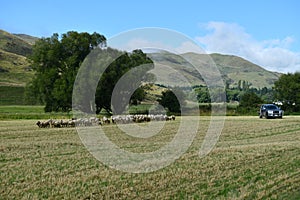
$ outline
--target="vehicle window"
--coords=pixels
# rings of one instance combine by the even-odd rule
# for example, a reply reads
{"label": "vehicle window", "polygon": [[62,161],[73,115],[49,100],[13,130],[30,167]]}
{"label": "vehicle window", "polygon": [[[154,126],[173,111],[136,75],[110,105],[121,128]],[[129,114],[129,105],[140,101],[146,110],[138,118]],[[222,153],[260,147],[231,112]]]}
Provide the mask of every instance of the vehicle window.
{"label": "vehicle window", "polygon": [[278,109],[278,107],[274,105],[270,105],[266,106],[267,108],[268,109],[273,110]]}

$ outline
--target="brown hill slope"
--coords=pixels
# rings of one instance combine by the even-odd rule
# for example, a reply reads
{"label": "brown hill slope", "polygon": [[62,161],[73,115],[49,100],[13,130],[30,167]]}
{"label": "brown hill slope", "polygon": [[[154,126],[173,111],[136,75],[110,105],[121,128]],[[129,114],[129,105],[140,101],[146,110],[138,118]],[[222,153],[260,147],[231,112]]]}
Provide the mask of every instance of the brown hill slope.
{"label": "brown hill slope", "polygon": [[5,51],[19,55],[26,56],[30,55],[32,52],[32,48],[31,44],[19,37],[2,30],[0,30],[0,49],[1,49]]}
{"label": "brown hill slope", "polygon": [[[225,84],[225,83],[229,83],[229,87],[237,87],[239,81],[245,81],[252,85],[250,87],[258,88],[262,88],[264,87],[271,88],[276,80],[280,77],[281,74],[276,72],[272,72],[265,69],[240,57],[231,55],[214,54],[204,55],[205,54],[190,53],[182,54],[182,57],[179,55],[170,54],[166,52],[161,52],[159,53],[153,53],[147,54],[152,58],[159,62],[158,68],[153,70],[154,74],[158,75],[158,80],[167,80],[167,85],[186,86],[186,84],[180,76],[184,76],[188,81],[189,79],[191,85],[199,85],[197,84],[205,85],[204,81],[199,73],[190,63],[185,60],[186,59],[198,60],[204,63],[208,63],[208,60],[213,61],[217,67]],[[201,69],[206,70],[206,68],[204,67]]]}

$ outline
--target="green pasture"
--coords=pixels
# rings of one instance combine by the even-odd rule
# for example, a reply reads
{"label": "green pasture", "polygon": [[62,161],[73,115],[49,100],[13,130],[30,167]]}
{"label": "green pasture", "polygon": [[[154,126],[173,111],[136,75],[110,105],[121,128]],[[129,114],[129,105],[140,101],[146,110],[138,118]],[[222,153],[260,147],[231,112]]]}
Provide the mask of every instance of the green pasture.
{"label": "green pasture", "polygon": [[0,106],[0,120],[9,119],[42,119],[61,118],[71,118],[71,114],[69,113],[60,112],[46,113],[44,111],[44,106],[38,106],[18,105],[9,105],[3,106],[4,105]]}

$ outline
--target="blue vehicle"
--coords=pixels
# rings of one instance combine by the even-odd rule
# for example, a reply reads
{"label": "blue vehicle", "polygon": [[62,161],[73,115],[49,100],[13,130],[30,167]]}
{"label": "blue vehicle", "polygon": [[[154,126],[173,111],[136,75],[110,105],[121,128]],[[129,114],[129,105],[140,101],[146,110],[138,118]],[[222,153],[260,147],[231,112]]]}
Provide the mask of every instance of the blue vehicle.
{"label": "blue vehicle", "polygon": [[283,116],[284,111],[282,110],[277,106],[273,104],[265,104],[261,105],[259,113],[259,117],[262,118],[264,117],[268,119],[269,118],[282,118]]}

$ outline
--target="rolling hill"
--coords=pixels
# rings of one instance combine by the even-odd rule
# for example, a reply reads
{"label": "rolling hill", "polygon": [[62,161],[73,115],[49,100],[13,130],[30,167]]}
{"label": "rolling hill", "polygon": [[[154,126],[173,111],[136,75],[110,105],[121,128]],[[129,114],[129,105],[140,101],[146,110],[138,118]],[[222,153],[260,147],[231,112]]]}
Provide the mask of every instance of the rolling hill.
{"label": "rolling hill", "polygon": [[258,88],[262,88],[264,87],[271,88],[276,80],[280,77],[280,73],[269,71],[238,56],[217,54],[216,53],[207,55],[192,53],[188,53],[180,55],[176,55],[165,52],[161,52],[159,53],[152,53],[148,54],[150,58],[156,61],[157,68],[152,71],[157,77],[157,80],[163,84],[174,86],[187,86],[187,81],[183,79],[185,78],[189,81],[191,85],[205,85],[204,79],[200,76],[202,75],[186,60],[194,60],[200,63],[202,63],[200,68],[204,74],[215,76],[214,71],[208,67],[213,64],[217,67],[224,82],[228,83],[230,87],[236,87],[239,81],[245,81],[252,85],[250,87]]}
{"label": "rolling hill", "polygon": [[29,80],[33,77],[33,73],[31,69],[29,60],[27,58],[32,52],[32,45],[20,37],[9,33],[2,30],[0,30],[0,86],[20,86],[24,87]]}
{"label": "rolling hill", "polygon": [[237,86],[237,82],[240,80],[245,80],[252,84],[252,87],[257,88],[261,88],[265,87],[270,88],[273,86],[275,81],[279,78],[281,74],[276,72],[272,72],[265,69],[242,58],[237,56],[228,55],[214,54],[210,54],[210,55],[216,64],[221,73],[225,78],[225,80],[229,82],[232,86]]}
{"label": "rolling hill", "polygon": [[24,34],[12,34],[14,35],[25,41],[31,45],[33,45],[35,42],[36,41],[40,38],[36,37]]}
{"label": "rolling hill", "polygon": [[0,30],[0,49],[4,50],[5,51],[19,55],[26,56],[30,55],[32,52],[32,45],[28,42],[22,38],[18,36],[11,34],[2,30]]}

